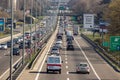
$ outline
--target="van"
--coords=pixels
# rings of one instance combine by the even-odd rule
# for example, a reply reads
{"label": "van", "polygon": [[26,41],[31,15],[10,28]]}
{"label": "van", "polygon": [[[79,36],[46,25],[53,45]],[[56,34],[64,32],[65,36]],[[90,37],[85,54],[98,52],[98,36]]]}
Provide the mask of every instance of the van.
{"label": "van", "polygon": [[48,57],[46,61],[47,65],[46,71],[47,69],[47,73],[50,71],[54,71],[52,72],[57,71],[60,73],[58,74],[61,74],[62,64],[63,60],[62,62],[61,56],[51,55],[49,56]]}

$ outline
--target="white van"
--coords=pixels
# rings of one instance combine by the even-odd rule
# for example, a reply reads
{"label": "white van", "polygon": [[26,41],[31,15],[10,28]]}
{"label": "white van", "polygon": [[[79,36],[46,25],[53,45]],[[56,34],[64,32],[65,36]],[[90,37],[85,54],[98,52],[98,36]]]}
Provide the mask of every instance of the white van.
{"label": "white van", "polygon": [[61,74],[61,69],[63,60],[62,62],[61,57],[62,56],[50,55],[52,56],[48,56],[46,63],[47,63],[47,67],[46,70],[47,68],[47,73],[50,71],[59,71],[59,74]]}

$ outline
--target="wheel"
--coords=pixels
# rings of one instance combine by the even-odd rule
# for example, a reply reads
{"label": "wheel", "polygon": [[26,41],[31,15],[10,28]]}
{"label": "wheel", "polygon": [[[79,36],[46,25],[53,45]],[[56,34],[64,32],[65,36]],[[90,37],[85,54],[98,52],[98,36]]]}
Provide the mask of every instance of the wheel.
{"label": "wheel", "polygon": [[59,70],[59,74],[61,74],[61,70]]}
{"label": "wheel", "polygon": [[49,72],[48,68],[47,70],[47,74]]}

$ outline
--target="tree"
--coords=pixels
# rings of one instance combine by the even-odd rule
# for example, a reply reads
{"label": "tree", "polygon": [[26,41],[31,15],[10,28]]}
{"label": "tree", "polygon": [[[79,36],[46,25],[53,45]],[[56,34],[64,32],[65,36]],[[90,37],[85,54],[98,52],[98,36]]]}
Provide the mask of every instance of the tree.
{"label": "tree", "polygon": [[108,26],[109,33],[114,35],[118,34],[116,35],[120,34],[120,5],[119,7],[120,3],[120,0],[112,0],[112,1],[109,5],[107,10],[106,8],[105,15],[104,16],[107,21],[110,21],[110,26]]}

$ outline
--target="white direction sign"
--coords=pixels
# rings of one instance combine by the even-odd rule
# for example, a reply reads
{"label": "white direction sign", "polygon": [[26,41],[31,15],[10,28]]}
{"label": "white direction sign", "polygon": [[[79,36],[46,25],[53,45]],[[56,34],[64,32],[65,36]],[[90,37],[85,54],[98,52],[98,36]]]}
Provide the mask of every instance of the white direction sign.
{"label": "white direction sign", "polygon": [[84,23],[84,28],[89,29],[94,27],[94,14],[84,14],[83,16],[84,20],[83,25]]}

